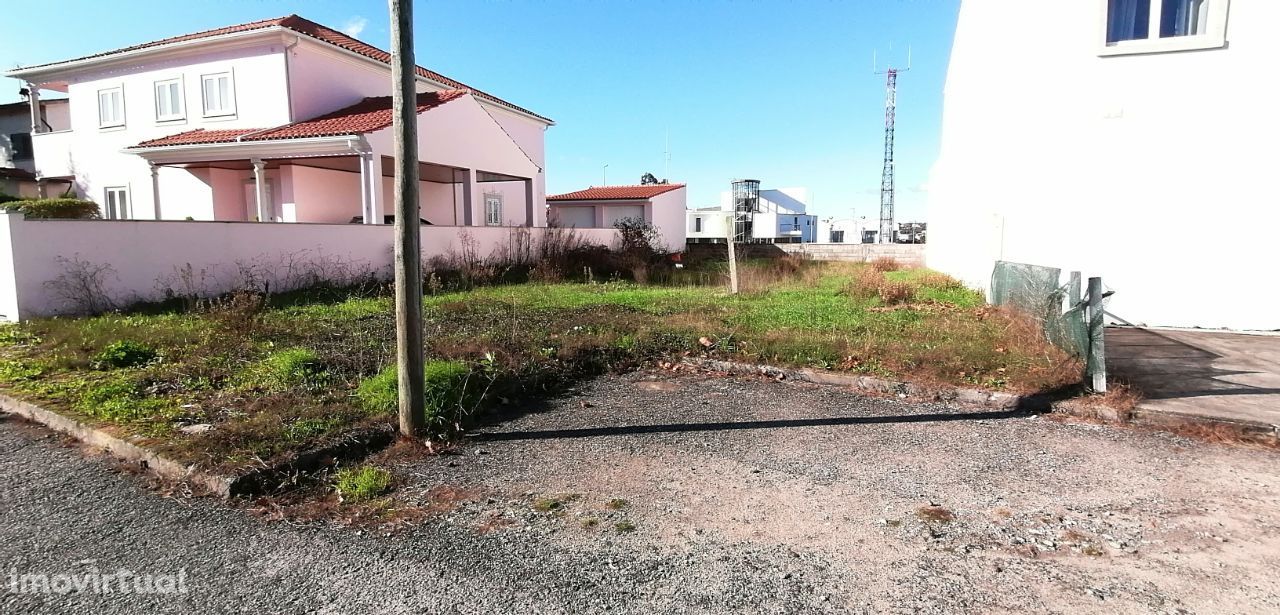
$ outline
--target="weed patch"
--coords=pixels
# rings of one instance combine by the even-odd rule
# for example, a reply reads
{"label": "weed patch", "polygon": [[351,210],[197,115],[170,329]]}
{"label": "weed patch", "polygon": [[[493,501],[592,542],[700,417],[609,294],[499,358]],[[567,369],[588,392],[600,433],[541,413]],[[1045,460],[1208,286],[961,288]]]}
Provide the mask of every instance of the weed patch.
{"label": "weed patch", "polygon": [[110,344],[95,356],[92,363],[95,368],[99,369],[126,368],[144,366],[157,358],[157,352],[150,347],[140,343],[127,340],[122,340]]}
{"label": "weed patch", "polygon": [[304,348],[292,348],[271,353],[250,367],[243,376],[242,386],[269,392],[282,392],[294,387],[316,389],[325,386],[329,381],[323,364],[315,352]]}
{"label": "weed patch", "polygon": [[366,502],[385,494],[390,491],[393,477],[390,472],[384,469],[371,466],[365,466],[358,468],[349,468],[339,471],[335,478],[337,491],[342,501],[353,503]]}

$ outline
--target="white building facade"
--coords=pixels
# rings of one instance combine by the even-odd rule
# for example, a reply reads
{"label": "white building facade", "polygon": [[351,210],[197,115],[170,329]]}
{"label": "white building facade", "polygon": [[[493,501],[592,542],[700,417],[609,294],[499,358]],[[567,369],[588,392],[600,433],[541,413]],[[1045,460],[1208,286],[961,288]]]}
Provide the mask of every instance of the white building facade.
{"label": "white building facade", "polygon": [[[390,122],[390,54],[297,14],[145,43],[92,56],[11,70],[7,75],[27,82],[34,109],[42,91],[66,94],[69,122],[63,126],[34,126],[34,171],[41,177],[72,178],[77,195],[97,202],[109,219],[384,223],[389,212],[394,168]],[[544,226],[545,222],[544,132],[551,120],[422,67],[417,68],[420,135],[419,148],[422,218],[437,226]]]}
{"label": "white building facade", "polygon": [[1280,199],[1275,188],[1275,143],[1280,142],[1280,91],[1274,78],[1280,45],[1270,28],[1280,20],[1280,2],[1269,0],[963,0],[946,83],[940,156],[931,176],[927,265],[987,288],[995,260],[1032,263],[1100,277],[1115,294],[1107,308],[1115,320],[1138,324],[1243,329],[1280,329],[1280,291],[1270,281],[1280,250],[1268,236],[1280,226]]}
{"label": "white building facade", "polygon": [[[818,216],[806,213],[812,195],[808,188],[760,189],[757,210],[752,213],[751,231],[747,241],[766,243],[793,243],[814,242],[818,240]],[[733,231],[732,217],[734,212],[732,191],[722,191],[719,206],[689,210],[686,215],[686,234],[690,242],[724,243]]]}

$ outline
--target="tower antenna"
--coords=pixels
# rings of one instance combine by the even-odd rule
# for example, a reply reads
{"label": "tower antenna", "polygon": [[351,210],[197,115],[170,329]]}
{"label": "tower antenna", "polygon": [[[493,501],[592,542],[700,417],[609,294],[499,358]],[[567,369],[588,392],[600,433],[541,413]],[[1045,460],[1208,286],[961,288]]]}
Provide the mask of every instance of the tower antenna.
{"label": "tower antenna", "polygon": [[669,127],[665,132],[664,157],[664,165],[663,180],[668,180],[669,176],[669,165],[671,158],[669,138]]}
{"label": "tower antenna", "polygon": [[[875,74],[884,74],[886,78],[886,87],[884,133],[884,153],[881,189],[881,208],[879,238],[879,243],[894,243],[897,237],[894,231],[895,203],[895,158],[894,150],[896,115],[897,81],[898,74],[910,70],[911,51],[909,46],[907,69],[894,69],[890,63],[884,71],[875,70]],[[877,62],[876,55],[873,51],[873,68]]]}

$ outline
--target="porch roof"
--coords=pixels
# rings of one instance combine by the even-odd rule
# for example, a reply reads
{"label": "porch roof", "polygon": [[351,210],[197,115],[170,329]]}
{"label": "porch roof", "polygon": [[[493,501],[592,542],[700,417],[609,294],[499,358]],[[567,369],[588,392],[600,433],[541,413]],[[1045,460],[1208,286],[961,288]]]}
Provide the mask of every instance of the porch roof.
{"label": "porch roof", "polygon": [[[314,118],[272,128],[208,130],[201,128],[142,142],[127,149],[146,149],[175,146],[204,145],[360,135],[378,131],[393,124],[392,97],[368,97],[354,105]],[[445,90],[447,91],[420,93],[417,99],[417,113],[421,114],[467,94],[466,90]]]}

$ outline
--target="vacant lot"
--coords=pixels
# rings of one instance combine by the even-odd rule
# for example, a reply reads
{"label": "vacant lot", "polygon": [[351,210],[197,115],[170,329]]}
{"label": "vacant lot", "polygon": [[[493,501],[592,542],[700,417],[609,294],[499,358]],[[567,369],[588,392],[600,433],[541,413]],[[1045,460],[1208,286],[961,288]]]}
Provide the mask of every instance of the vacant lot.
{"label": "vacant lot", "polygon": [[[528,402],[589,377],[684,354],[719,356],[999,389],[1040,390],[1078,379],[1078,364],[1046,344],[1035,328],[1012,315],[982,306],[980,296],[946,277],[923,270],[895,271],[892,264],[860,265],[823,264],[787,259],[744,265],[744,294],[727,296],[715,271],[684,271],[662,287],[620,281],[492,286],[459,292],[437,292],[425,299],[427,355],[438,362],[431,373],[446,384],[464,379],[467,395],[440,395],[447,404],[486,407]],[[388,298],[300,295],[277,297],[240,293],[184,311],[41,320],[1,330],[0,385],[7,392],[137,438],[182,461],[230,469],[257,464],[332,439],[354,428],[389,425],[394,407],[395,375],[386,371],[393,357],[394,321]],[[435,426],[447,429],[453,421],[442,411]],[[434,275],[427,287],[439,291]]]}
{"label": "vacant lot", "polygon": [[[376,460],[403,481],[394,495],[367,506],[388,521],[402,519],[410,507],[428,512],[413,525],[387,537],[376,522],[353,528],[321,523],[270,523],[210,500],[160,497],[70,450],[47,446],[9,425],[0,425],[0,479],[9,486],[0,502],[0,560],[24,570],[128,570],[166,572],[185,566],[191,593],[180,596],[0,596],[3,610],[17,612],[588,612],[1147,613],[1276,612],[1280,607],[1280,487],[1274,452],[1201,443],[1165,435],[999,414],[965,415],[962,409],[864,398],[824,387],[638,372],[591,381],[569,395],[482,429],[466,448],[428,459],[393,449]],[[259,515],[276,516],[271,504],[257,504]]]}

